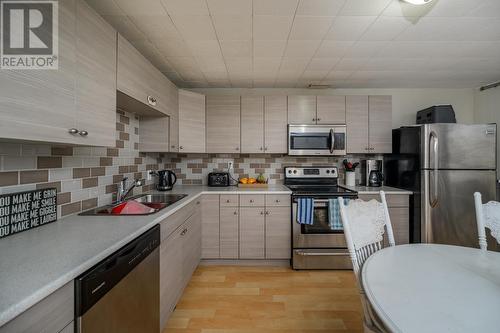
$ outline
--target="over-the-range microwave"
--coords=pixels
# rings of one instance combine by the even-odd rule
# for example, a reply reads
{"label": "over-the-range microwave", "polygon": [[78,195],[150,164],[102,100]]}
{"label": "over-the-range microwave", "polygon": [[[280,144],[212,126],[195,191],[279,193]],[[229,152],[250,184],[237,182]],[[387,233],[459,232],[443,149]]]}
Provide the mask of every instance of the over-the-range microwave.
{"label": "over-the-range microwave", "polygon": [[288,125],[288,155],[304,155],[341,156],[346,155],[346,125]]}

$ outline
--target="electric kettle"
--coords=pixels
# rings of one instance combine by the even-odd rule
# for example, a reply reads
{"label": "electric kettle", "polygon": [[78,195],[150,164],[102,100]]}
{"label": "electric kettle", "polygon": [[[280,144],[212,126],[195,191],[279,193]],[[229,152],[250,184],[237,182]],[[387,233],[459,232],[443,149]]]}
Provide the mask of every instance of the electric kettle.
{"label": "electric kettle", "polygon": [[383,174],[378,170],[372,170],[369,175],[368,182],[368,186],[373,187],[378,187],[382,186],[383,178]]}
{"label": "electric kettle", "polygon": [[158,177],[158,183],[155,188],[159,191],[167,191],[172,190],[173,186],[176,182],[177,178],[174,172],[170,170],[160,170],[155,172],[155,173]]}

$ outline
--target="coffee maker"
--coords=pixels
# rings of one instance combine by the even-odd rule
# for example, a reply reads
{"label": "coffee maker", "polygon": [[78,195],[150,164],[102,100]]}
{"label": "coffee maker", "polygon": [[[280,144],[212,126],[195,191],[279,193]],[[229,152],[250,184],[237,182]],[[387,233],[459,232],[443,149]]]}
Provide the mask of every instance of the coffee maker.
{"label": "coffee maker", "polygon": [[368,186],[373,187],[378,187],[382,186],[383,178],[382,168],[383,164],[383,160],[376,160],[371,159],[367,160],[361,160],[361,180],[360,185]]}

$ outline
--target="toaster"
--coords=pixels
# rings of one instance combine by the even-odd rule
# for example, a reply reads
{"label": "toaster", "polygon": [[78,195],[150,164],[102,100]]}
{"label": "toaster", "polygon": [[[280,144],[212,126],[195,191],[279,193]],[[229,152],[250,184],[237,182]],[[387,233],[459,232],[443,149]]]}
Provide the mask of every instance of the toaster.
{"label": "toaster", "polygon": [[229,173],[225,172],[212,172],[208,174],[208,186],[221,187],[230,186],[230,178]]}

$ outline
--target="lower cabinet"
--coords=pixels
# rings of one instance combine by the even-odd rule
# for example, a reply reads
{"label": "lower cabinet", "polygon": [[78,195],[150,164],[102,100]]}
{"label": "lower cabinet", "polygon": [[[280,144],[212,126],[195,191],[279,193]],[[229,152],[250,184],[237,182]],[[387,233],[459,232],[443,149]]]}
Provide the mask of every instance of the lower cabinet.
{"label": "lower cabinet", "polygon": [[291,251],[291,207],[267,207],[265,215],[265,237],[266,259],[289,259]]}
{"label": "lower cabinet", "polygon": [[239,212],[238,207],[220,207],[220,259],[238,259],[239,255]]}
{"label": "lower cabinet", "polygon": [[202,258],[209,259],[218,259],[220,255],[219,251],[220,249],[219,215],[219,195],[203,195],[201,202],[202,202],[202,219],[201,223],[202,227]]}
{"label": "lower cabinet", "polygon": [[160,328],[164,328],[180,297],[184,289],[188,283],[201,258],[201,216],[200,203],[198,202],[194,208],[190,204],[177,213],[163,221],[162,224],[175,223],[175,215],[185,216],[183,210],[191,210],[192,214],[165,239],[162,240],[160,246]]}
{"label": "lower cabinet", "polygon": [[265,214],[264,207],[240,207],[240,231],[239,235],[240,241],[239,247],[240,251],[240,259],[265,259]]}

